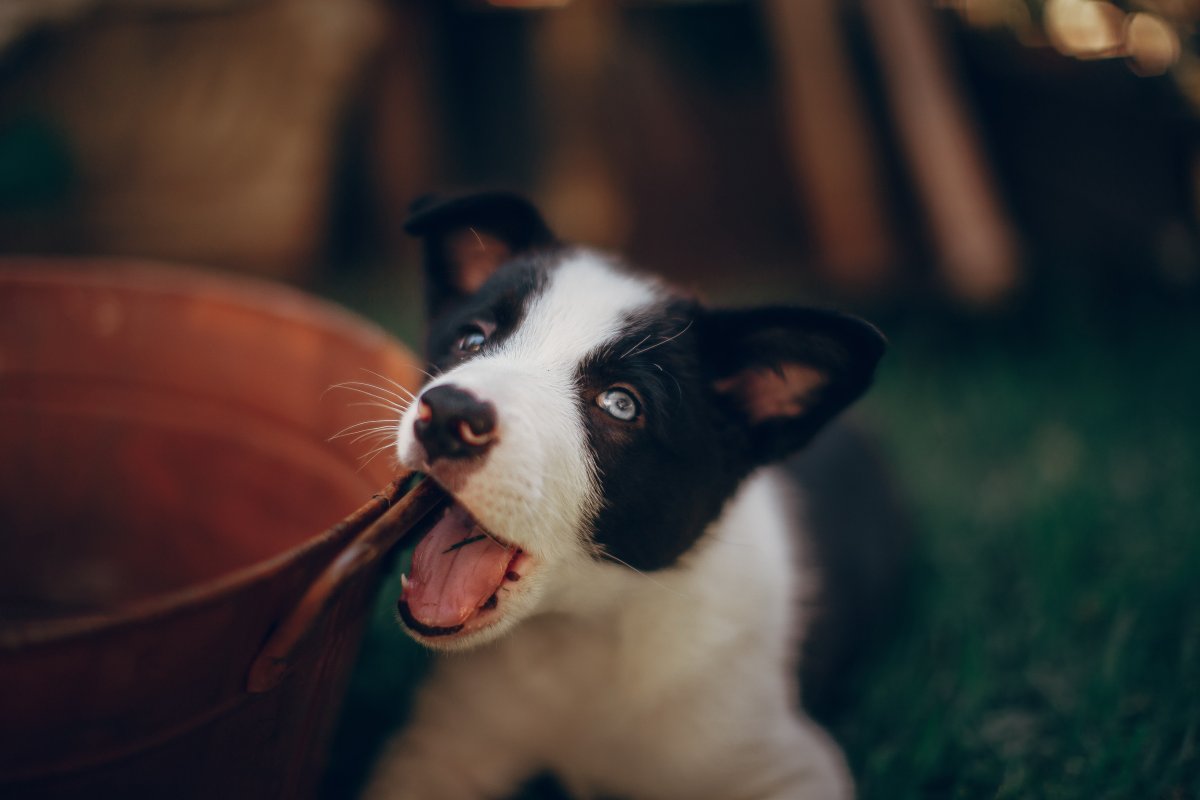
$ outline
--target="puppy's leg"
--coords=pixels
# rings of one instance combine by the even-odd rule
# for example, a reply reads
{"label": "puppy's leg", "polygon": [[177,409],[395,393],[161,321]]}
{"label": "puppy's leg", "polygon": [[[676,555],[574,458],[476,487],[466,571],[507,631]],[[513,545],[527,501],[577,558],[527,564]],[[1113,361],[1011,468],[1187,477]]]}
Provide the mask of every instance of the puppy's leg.
{"label": "puppy's leg", "polygon": [[[613,759],[599,774],[591,774],[586,781],[601,789],[599,796],[673,798],[693,800],[851,800],[854,795],[853,782],[840,749],[821,728],[803,715],[794,715],[785,696],[776,704],[757,707],[744,714],[725,708],[720,715],[663,712],[653,720],[638,720],[615,745]],[[693,704],[700,707],[706,700],[698,697]]]}
{"label": "puppy's leg", "polygon": [[[470,687],[462,687],[452,680],[433,681],[423,689],[413,721],[387,744],[377,762],[363,800],[469,800],[506,797],[537,768],[529,754],[527,732],[520,730],[524,716],[506,697],[504,687],[481,676]],[[486,706],[480,713],[480,697],[486,695]]]}
{"label": "puppy's leg", "polygon": [[364,795],[364,800],[479,800],[508,796],[520,782],[525,774],[514,774],[513,761],[506,756],[503,747],[489,748],[467,736],[436,734],[422,726],[410,729],[389,742],[379,760]]}
{"label": "puppy's leg", "polygon": [[769,748],[776,769],[764,773],[773,775],[773,780],[751,796],[765,800],[852,800],[854,793],[853,781],[841,750],[822,729],[805,716],[792,721],[788,735],[775,740]]}

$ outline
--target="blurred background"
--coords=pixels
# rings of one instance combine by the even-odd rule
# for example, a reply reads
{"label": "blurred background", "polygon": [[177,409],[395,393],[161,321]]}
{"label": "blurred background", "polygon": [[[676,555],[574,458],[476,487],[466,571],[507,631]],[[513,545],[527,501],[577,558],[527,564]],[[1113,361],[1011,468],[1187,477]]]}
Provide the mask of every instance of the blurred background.
{"label": "blurred background", "polygon": [[[864,797],[1200,797],[1200,243],[1198,227],[1200,68],[1197,0],[626,0],[453,0],[5,0],[0,6],[0,253],[134,256],[247,273],[325,294],[374,319],[419,350],[422,324],[416,251],[400,230],[408,202],[432,188],[506,187],[530,194],[564,238],[616,250],[719,303],[803,301],[837,304],[876,319],[893,341],[876,390],[855,413],[876,435],[912,508],[916,531],[908,596],[826,720],[847,749]],[[381,609],[376,633],[366,641],[328,783],[330,797],[345,794],[383,732],[403,716],[403,687],[420,669]]]}

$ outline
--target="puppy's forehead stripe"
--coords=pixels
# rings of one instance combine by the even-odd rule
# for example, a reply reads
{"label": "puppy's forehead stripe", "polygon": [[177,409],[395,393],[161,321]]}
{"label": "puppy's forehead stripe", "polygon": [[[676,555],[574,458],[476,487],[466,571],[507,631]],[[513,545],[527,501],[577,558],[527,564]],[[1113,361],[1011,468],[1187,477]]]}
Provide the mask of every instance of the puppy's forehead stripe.
{"label": "puppy's forehead stripe", "polygon": [[595,253],[578,250],[554,270],[545,289],[533,299],[520,326],[501,349],[505,355],[548,367],[573,368],[588,354],[622,334],[633,312],[661,301],[664,291],[656,283],[621,272]]}

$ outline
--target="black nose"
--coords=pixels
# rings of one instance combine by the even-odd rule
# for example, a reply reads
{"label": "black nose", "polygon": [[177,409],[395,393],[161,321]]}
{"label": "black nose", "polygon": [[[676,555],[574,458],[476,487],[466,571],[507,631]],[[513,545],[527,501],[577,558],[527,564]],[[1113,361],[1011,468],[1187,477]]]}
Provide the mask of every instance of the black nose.
{"label": "black nose", "polygon": [[492,404],[479,400],[469,393],[453,385],[445,384],[428,389],[419,398],[414,433],[425,449],[430,463],[440,458],[462,459],[482,454],[496,439],[496,414]]}

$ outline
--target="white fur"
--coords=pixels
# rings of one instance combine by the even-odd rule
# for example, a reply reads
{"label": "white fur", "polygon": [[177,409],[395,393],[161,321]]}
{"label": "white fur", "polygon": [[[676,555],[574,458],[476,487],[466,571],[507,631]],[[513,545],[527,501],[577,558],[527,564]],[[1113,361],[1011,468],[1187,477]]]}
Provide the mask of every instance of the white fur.
{"label": "white fur", "polygon": [[[473,650],[445,655],[421,691],[411,725],[388,746],[367,793],[371,799],[462,800],[504,797],[537,772],[551,769],[577,797],[620,796],[642,799],[847,798],[853,790],[840,753],[821,730],[799,713],[793,676],[797,611],[814,590],[809,572],[795,570],[803,555],[793,552],[799,513],[783,479],[768,468],[749,479],[692,551],[672,568],[646,575],[593,557],[583,532],[600,499],[572,378],[582,356],[619,334],[623,316],[659,297],[658,285],[618,273],[586,252],[561,267],[518,331],[495,352],[472,360],[431,384],[454,383],[497,405],[499,441],[483,463],[470,469],[439,459],[431,471],[488,529],[528,551],[536,563],[501,605],[503,621],[472,637]],[[399,452],[407,465],[430,470],[412,433],[412,412],[401,421]]]}
{"label": "white fur", "polygon": [[581,358],[620,333],[623,316],[654,301],[660,295],[656,284],[618,272],[596,254],[581,250],[555,270],[550,286],[528,310],[520,328],[494,352],[478,357],[436,379],[426,388],[451,383],[496,406],[498,442],[480,469],[460,469],[458,464],[440,465],[440,472],[424,462],[424,453],[412,432],[417,410],[411,407],[400,421],[397,447],[401,462],[410,468],[432,471],[485,527],[539,557],[557,559],[573,543],[562,536],[564,529],[582,534],[583,522],[594,514],[598,504],[594,463],[581,443],[586,439],[575,396],[574,377]]}
{"label": "white fur", "polygon": [[581,359],[621,333],[624,316],[660,298],[659,284],[620,272],[596,253],[579,249],[554,270],[549,286],[530,306],[518,330],[492,352],[473,359],[432,381],[427,388],[450,383],[496,406],[497,442],[481,465],[442,460],[430,466],[412,430],[417,408],[411,406],[399,423],[397,446],[401,464],[431,474],[461,502],[486,529],[523,549],[534,564],[520,583],[505,585],[496,624],[454,640],[429,643],[447,649],[469,647],[501,635],[521,619],[540,608],[540,596],[560,583],[569,572],[563,565],[592,560],[593,553],[586,541],[586,521],[593,517],[600,502],[598,482],[579,411],[574,379]]}
{"label": "white fur", "polygon": [[839,751],[815,725],[799,714],[791,677],[797,602],[814,589],[805,572],[796,573],[788,520],[793,507],[774,471],[766,470],[747,482],[700,547],[677,568],[645,576],[611,564],[582,565],[566,582],[576,589],[546,600],[558,611],[528,619],[506,637],[471,652],[446,657],[421,693],[411,726],[387,748],[369,791],[369,798],[419,798],[426,800],[503,797],[537,770],[552,769],[579,798],[607,795],[640,798],[733,800],[737,798],[847,798],[852,785]]}

